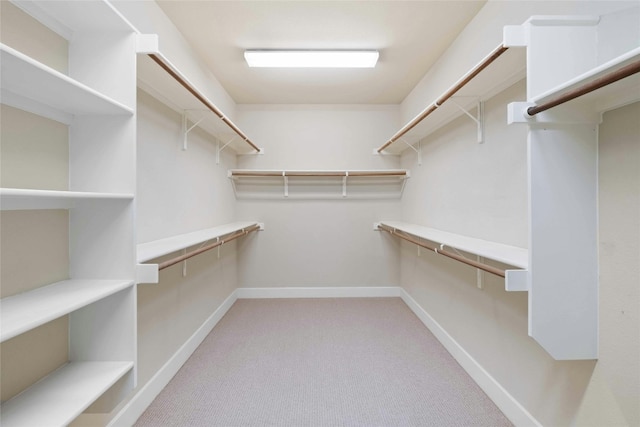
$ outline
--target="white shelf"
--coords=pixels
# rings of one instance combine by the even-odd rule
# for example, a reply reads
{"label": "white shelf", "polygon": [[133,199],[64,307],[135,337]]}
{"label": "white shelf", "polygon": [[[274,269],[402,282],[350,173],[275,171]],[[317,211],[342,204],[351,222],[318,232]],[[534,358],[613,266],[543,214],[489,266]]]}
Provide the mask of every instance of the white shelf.
{"label": "white shelf", "polygon": [[396,198],[401,197],[406,181],[410,176],[410,172],[406,170],[257,170],[235,169],[228,172],[237,198],[268,199],[280,198],[303,199],[339,199],[346,198],[369,199]]}
{"label": "white shelf", "polygon": [[39,114],[58,119],[62,115],[72,116],[77,114],[88,115],[130,115],[134,113],[132,109],[53,69],[5,45],[0,44],[0,50],[2,102],[23,109]]}
{"label": "white shelf", "polygon": [[137,245],[137,261],[141,263],[205,242],[209,241],[228,234],[248,228],[259,223],[253,221],[247,221],[232,223],[175,236],[140,244]]}
{"label": "white shelf", "polygon": [[[592,103],[595,107],[596,111],[602,112],[634,102],[640,99],[640,73],[636,73],[617,82],[580,97],[578,101],[582,103],[587,102]],[[564,93],[572,91],[579,87],[590,83],[600,78],[606,74],[620,69],[636,61],[640,60],[640,46],[623,54],[580,75],[561,84],[546,92],[532,98],[530,101],[536,104],[541,104],[549,101]]]}
{"label": "white shelf", "polygon": [[133,281],[121,280],[65,280],[30,291],[4,298],[0,302],[1,309],[0,317],[2,325],[0,329],[0,343],[62,316],[116,293],[133,285]]}
{"label": "white shelf", "polygon": [[86,32],[100,33],[117,32],[140,32],[129,22],[107,1],[102,0],[86,1],[10,0],[16,5],[51,29],[70,41],[75,33]]}
{"label": "white shelf", "polygon": [[71,422],[99,397],[128,372],[133,368],[133,362],[72,362],[60,368],[22,393],[2,405],[2,427],[66,426]]}
{"label": "white shelf", "polygon": [[[464,115],[463,109],[472,113],[478,101],[486,101],[524,78],[526,74],[526,50],[511,47],[454,94],[452,98],[443,103],[402,137],[408,144],[414,144],[428,136],[455,119]],[[384,149],[383,153],[394,154],[400,154],[409,147],[399,139]],[[448,91],[444,91],[441,95],[434,99],[428,106],[435,105],[436,101]]]}
{"label": "white shelf", "polygon": [[8,188],[0,188],[0,206],[1,210],[21,210],[44,209],[70,209],[75,207],[79,203],[85,201],[130,201],[134,198],[133,194],[115,193],[82,192],[49,190],[19,189]]}
{"label": "white shelf", "polygon": [[528,250],[526,249],[460,235],[418,225],[401,222],[391,221],[382,221],[379,223],[411,235],[453,248],[512,266],[524,269],[528,269]]}

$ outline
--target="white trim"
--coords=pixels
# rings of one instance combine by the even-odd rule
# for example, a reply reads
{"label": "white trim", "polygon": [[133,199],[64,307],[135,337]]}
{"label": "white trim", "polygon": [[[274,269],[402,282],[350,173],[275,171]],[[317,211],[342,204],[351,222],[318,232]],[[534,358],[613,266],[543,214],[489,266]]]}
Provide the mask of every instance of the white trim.
{"label": "white trim", "polygon": [[401,297],[403,291],[402,288],[396,286],[374,287],[359,287],[290,287],[248,288],[237,288],[236,293],[238,299],[286,298],[338,298],[361,297]]}
{"label": "white trim", "polygon": [[401,287],[401,298],[414,313],[434,335],[447,350],[513,424],[517,426],[530,426],[543,427],[540,423],[503,387],[432,317]]}
{"label": "white trim", "polygon": [[111,421],[107,427],[127,427],[132,426],[173,377],[231,307],[237,299],[237,292],[235,289],[206,321],[202,325],[158,371],[135,395],[119,412]]}

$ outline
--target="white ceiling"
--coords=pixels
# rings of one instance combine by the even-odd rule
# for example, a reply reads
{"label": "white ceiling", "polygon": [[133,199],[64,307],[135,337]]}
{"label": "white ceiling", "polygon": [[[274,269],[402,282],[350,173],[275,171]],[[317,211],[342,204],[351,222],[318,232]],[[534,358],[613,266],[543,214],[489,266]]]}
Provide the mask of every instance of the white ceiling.
{"label": "white ceiling", "polygon": [[[224,1],[158,0],[159,5],[178,28],[236,102],[240,104],[396,104],[401,102],[484,4],[486,0],[400,1],[363,0],[359,1]],[[244,49],[375,49],[380,51],[380,59],[375,69],[277,69],[249,68],[243,59]]]}

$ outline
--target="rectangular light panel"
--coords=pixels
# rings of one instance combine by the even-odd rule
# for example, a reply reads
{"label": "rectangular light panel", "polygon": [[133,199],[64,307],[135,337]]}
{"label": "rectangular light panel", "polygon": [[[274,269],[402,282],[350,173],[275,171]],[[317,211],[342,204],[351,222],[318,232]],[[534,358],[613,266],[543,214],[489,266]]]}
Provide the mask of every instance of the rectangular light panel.
{"label": "rectangular light panel", "polygon": [[246,50],[244,55],[249,67],[301,68],[371,68],[375,67],[379,54],[377,51],[354,51],[340,50],[336,51],[322,50],[286,50],[282,51],[270,50]]}

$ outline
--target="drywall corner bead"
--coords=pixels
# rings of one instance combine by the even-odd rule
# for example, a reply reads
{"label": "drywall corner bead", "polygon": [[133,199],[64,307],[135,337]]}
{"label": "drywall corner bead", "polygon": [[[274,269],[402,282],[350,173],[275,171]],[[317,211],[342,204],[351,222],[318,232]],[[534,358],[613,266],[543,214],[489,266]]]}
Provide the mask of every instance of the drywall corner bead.
{"label": "drywall corner bead", "polygon": [[503,45],[506,47],[526,47],[528,44],[528,31],[524,26],[520,25],[508,25],[503,28]]}
{"label": "drywall corner bead", "polygon": [[136,53],[141,54],[155,54],[159,53],[159,43],[157,34],[136,34]]}

